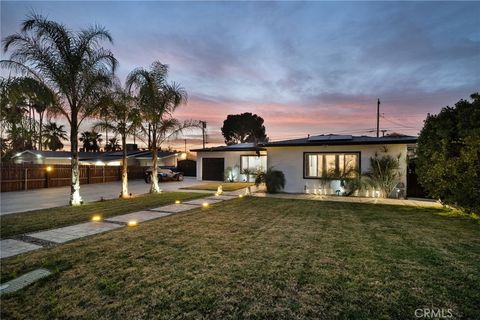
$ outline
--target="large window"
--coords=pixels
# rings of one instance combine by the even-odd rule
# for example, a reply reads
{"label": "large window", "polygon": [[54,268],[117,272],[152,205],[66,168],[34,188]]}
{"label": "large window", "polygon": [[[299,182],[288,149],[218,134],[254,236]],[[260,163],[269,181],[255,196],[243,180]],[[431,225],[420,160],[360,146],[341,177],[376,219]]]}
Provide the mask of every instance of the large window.
{"label": "large window", "polygon": [[333,179],[343,177],[350,178],[357,177],[359,170],[359,153],[304,153],[304,173],[306,178],[331,178]]}

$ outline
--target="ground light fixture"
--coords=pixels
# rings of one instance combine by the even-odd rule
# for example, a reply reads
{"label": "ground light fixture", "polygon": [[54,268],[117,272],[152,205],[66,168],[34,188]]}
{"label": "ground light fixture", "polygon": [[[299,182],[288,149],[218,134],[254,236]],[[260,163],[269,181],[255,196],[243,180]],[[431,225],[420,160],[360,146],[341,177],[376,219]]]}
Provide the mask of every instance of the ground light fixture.
{"label": "ground light fixture", "polygon": [[206,208],[209,207],[209,203],[208,202],[204,202],[203,204],[202,202],[202,207]]}
{"label": "ground light fixture", "polygon": [[97,222],[101,221],[101,219],[102,219],[100,215],[94,215],[91,219],[92,221]]}
{"label": "ground light fixture", "polygon": [[176,204],[180,204],[182,202],[180,200],[176,200],[175,203]]}
{"label": "ground light fixture", "polygon": [[138,222],[135,220],[129,220],[127,224],[129,227],[134,227],[138,225]]}
{"label": "ground light fixture", "polygon": [[53,170],[52,166],[47,166],[46,169],[47,172],[51,172]]}
{"label": "ground light fixture", "polygon": [[242,198],[243,198],[243,195],[241,194],[237,197]]}

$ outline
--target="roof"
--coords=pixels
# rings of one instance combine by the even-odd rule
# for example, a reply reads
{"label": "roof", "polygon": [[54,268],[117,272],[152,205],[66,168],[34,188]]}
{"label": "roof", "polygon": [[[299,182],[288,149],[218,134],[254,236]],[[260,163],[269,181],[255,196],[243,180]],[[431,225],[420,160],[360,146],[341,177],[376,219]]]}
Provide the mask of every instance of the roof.
{"label": "roof", "polygon": [[236,144],[224,146],[220,146],[207,148],[193,149],[190,151],[200,152],[204,152],[225,151],[260,151],[267,150],[260,145],[256,145],[253,143],[239,143],[241,144]]}
{"label": "roof", "polygon": [[271,142],[264,144],[264,147],[298,146],[307,146],[314,145],[312,146],[325,145],[358,145],[381,144],[407,144],[416,143],[418,137],[402,135],[379,137],[359,136],[328,134],[329,135],[319,135],[296,139],[279,141]]}

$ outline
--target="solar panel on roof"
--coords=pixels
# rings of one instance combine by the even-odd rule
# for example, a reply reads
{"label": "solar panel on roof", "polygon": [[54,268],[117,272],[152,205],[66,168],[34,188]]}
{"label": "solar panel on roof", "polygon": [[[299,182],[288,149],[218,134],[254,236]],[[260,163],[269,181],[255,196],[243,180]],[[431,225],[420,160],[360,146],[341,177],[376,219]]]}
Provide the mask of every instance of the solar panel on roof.
{"label": "solar panel on roof", "polygon": [[308,139],[308,141],[336,141],[347,140],[351,140],[353,139],[351,135],[318,135],[316,136],[310,136]]}

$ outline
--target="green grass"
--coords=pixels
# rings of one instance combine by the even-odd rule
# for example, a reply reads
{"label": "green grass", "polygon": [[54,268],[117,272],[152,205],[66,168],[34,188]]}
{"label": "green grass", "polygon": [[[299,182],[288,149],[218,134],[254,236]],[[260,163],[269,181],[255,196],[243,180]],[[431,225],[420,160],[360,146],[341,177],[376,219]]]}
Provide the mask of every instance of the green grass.
{"label": "green grass", "polygon": [[41,266],[54,271],[54,275],[15,294],[2,296],[2,318],[35,319],[71,318],[104,319],[181,319],[203,318],[214,319],[413,319],[416,308],[451,308],[455,318],[475,319],[480,317],[480,226],[478,221],[462,216],[447,216],[443,209],[264,198],[241,198],[146,223],[134,228],[124,228],[68,244],[2,260],[1,273],[2,282]]}
{"label": "green grass", "polygon": [[196,190],[200,190],[217,191],[219,185],[222,185],[223,191],[233,191],[245,188],[254,185],[253,183],[243,182],[212,182],[210,183],[203,183],[183,188],[181,189]]}
{"label": "green grass", "polygon": [[18,213],[0,216],[0,230],[1,238],[5,238],[20,234],[41,230],[65,226],[90,220],[93,215],[99,214],[104,218],[155,207],[172,203],[176,200],[186,200],[212,195],[208,193],[165,192],[160,194],[148,194],[142,195],[128,199],[115,199],[88,203],[78,207],[72,207],[68,206],[37,210],[23,213]]}

